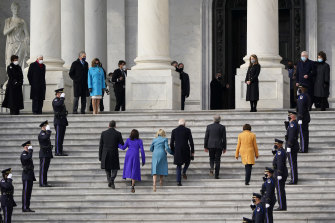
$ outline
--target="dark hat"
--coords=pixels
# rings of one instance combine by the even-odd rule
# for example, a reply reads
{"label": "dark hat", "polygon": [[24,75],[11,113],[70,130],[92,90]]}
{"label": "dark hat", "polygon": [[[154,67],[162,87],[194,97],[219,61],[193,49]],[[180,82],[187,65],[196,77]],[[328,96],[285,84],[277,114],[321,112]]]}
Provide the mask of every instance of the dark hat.
{"label": "dark hat", "polygon": [[283,144],[283,141],[279,139],[275,139],[275,143]]}
{"label": "dark hat", "polygon": [[29,146],[31,145],[31,141],[30,140],[26,142],[21,145],[22,147]]}
{"label": "dark hat", "polygon": [[55,93],[63,93],[64,92],[64,88],[59,88],[61,89],[57,89],[56,88]]}
{"label": "dark hat", "polygon": [[265,170],[265,172],[274,173],[274,170],[272,168],[266,167]]}
{"label": "dark hat", "polygon": [[4,169],[2,172],[2,174],[7,174],[11,173],[11,168],[7,168],[9,169]]}
{"label": "dark hat", "polygon": [[292,110],[288,110],[288,113],[291,114],[297,115],[297,112]]}
{"label": "dark hat", "polygon": [[301,83],[299,86],[299,88],[304,88],[308,89],[309,86],[305,83]]}
{"label": "dark hat", "polygon": [[253,198],[257,198],[261,199],[262,195],[261,197],[261,194],[257,193],[253,193]]}
{"label": "dark hat", "polygon": [[42,126],[48,125],[48,120],[47,120],[43,122],[38,126],[40,127],[44,127]]}

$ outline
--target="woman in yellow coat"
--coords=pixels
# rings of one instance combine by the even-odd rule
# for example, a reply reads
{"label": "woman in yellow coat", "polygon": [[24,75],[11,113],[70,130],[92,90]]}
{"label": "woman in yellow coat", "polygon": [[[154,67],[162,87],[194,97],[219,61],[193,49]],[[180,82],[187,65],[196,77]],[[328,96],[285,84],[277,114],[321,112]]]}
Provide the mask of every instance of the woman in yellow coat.
{"label": "woman in yellow coat", "polygon": [[256,140],[256,136],[255,134],[251,132],[251,127],[248,123],[243,126],[243,132],[238,135],[238,142],[235,155],[236,160],[238,160],[239,155],[241,155],[242,162],[245,166],[245,173],[246,171],[245,180],[245,185],[249,185],[251,175],[252,167],[255,163],[255,158],[257,159],[259,155]]}

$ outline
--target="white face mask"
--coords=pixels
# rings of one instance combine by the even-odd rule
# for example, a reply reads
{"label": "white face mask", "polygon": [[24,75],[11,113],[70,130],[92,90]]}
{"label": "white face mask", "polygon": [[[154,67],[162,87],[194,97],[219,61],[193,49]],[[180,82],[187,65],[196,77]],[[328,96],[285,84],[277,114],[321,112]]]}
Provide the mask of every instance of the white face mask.
{"label": "white face mask", "polygon": [[43,64],[43,60],[39,60],[39,64]]}
{"label": "white face mask", "polygon": [[14,65],[18,65],[20,63],[18,61],[14,61],[13,63]]}
{"label": "white face mask", "polygon": [[123,65],[122,68],[124,70],[126,70],[126,65]]}

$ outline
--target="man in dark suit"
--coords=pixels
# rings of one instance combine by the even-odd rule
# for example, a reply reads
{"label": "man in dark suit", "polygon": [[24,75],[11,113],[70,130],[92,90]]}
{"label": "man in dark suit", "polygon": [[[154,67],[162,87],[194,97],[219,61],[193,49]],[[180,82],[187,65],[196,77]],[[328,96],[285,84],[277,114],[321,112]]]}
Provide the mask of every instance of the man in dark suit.
{"label": "man in dark suit", "polygon": [[120,169],[119,159],[118,144],[124,144],[121,133],[115,129],[116,125],[116,121],[111,121],[109,124],[109,129],[105,131],[102,132],[100,140],[99,151],[99,161],[101,161],[101,169],[105,169],[106,175],[107,173],[108,186],[112,188],[113,189],[115,189],[114,181],[117,175],[118,170]]}
{"label": "man in dark suit", "polygon": [[120,107],[122,111],[125,111],[125,88],[127,72],[126,67],[126,62],[122,60],[120,60],[118,64],[119,68],[114,71],[112,78],[112,82],[114,86],[114,90],[116,99],[116,102],[115,111],[120,111]]}
{"label": "man in dark suit", "polygon": [[206,130],[204,144],[205,152],[209,152],[210,162],[210,173],[211,177],[213,175],[214,167],[214,162],[215,164],[215,179],[219,179],[220,164],[221,158],[221,154],[224,154],[226,151],[226,144],[227,146],[226,137],[226,131],[225,126],[224,126],[220,124],[221,118],[220,116],[215,116],[214,119],[214,123],[210,125],[208,125]]}
{"label": "man in dark suit", "polygon": [[20,157],[21,162],[23,170],[22,175],[22,181],[23,185],[22,194],[22,211],[25,212],[36,212],[32,210],[30,208],[30,202],[32,191],[33,185],[33,181],[37,181],[36,180],[34,172],[33,155],[33,149],[30,141],[26,141],[28,142],[23,143],[22,146],[24,149]]}
{"label": "man in dark suit", "polygon": [[33,114],[42,114],[43,101],[45,100],[46,87],[46,83],[45,78],[46,67],[43,63],[43,56],[38,56],[36,61],[35,62],[30,64],[27,76],[28,78],[30,86],[31,84],[30,99],[32,99],[32,110]]}
{"label": "man in dark suit", "polygon": [[190,92],[190,85],[189,76],[188,74],[184,72],[184,65],[183,63],[179,63],[178,68],[175,70],[180,73],[181,87],[181,110],[184,110],[185,106],[185,101],[187,97],[188,99]]}
{"label": "man in dark suit", "polygon": [[179,123],[179,127],[178,127],[172,131],[171,138],[170,147],[174,154],[174,164],[177,165],[177,178],[178,186],[182,186],[181,181],[181,173],[182,165],[185,164],[183,170],[183,177],[186,181],[187,177],[186,173],[190,164],[190,160],[194,160],[194,145],[191,131],[190,129],[185,127],[185,120],[180,118]]}
{"label": "man in dark suit", "polygon": [[48,123],[48,119],[40,124],[41,130],[40,135],[39,133],[38,139],[40,147],[39,157],[40,159],[39,183],[40,187],[50,187],[52,186],[48,184],[47,177],[48,171],[51,159],[53,158],[52,151],[53,145],[52,147],[50,138],[51,136],[51,132],[50,127]]}
{"label": "man in dark suit", "polygon": [[86,61],[86,53],[82,50],[79,54],[79,58],[75,61],[72,64],[69,73],[70,78],[73,80],[74,99],[73,102],[73,112],[74,114],[78,114],[77,110],[78,108],[79,96],[81,99],[81,114],[85,114],[86,104],[86,99],[89,95],[88,86],[88,64]]}

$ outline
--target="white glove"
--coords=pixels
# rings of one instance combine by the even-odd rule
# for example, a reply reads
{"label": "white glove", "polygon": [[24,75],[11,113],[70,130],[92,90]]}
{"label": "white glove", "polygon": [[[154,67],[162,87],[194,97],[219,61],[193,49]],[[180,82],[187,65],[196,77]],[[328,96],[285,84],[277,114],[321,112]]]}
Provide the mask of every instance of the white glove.
{"label": "white glove", "polygon": [[33,148],[34,147],[30,146],[29,145],[28,150],[32,150]]}
{"label": "white glove", "polygon": [[12,173],[10,173],[7,177],[7,178],[12,179]]}
{"label": "white glove", "polygon": [[291,153],[289,152],[291,152],[291,148],[287,148],[287,152]]}
{"label": "white glove", "polygon": [[298,123],[300,126],[302,124],[302,120],[299,120]]}
{"label": "white glove", "polygon": [[65,93],[62,93],[60,97],[63,98],[65,98]]}
{"label": "white glove", "polygon": [[270,207],[270,204],[266,204],[265,207],[268,208]]}
{"label": "white glove", "polygon": [[278,181],[279,180],[282,180],[282,176],[277,176]]}
{"label": "white glove", "polygon": [[48,131],[50,131],[50,126],[48,124],[46,127],[47,132]]}

